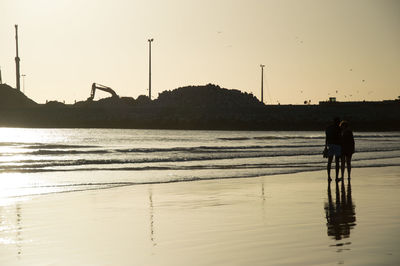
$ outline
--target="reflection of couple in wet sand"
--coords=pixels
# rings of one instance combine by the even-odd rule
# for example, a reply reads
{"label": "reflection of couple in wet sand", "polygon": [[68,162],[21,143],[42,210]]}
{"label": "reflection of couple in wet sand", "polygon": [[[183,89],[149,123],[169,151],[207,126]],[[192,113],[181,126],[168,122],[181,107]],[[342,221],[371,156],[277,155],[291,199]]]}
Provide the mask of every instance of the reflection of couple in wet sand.
{"label": "reflection of couple in wet sand", "polygon": [[328,176],[328,181],[332,180],[330,175],[333,158],[335,158],[336,177],[336,181],[338,181],[339,171],[339,160],[341,160],[341,177],[343,180],[345,169],[345,164],[347,165],[347,169],[348,177],[350,180],[351,170],[351,159],[355,149],[354,139],[352,131],[349,128],[348,121],[342,121],[341,123],[339,118],[334,118],[333,124],[327,127],[326,132],[325,130],[326,135],[325,144],[324,157],[328,158],[327,170]]}
{"label": "reflection of couple in wet sand", "polygon": [[[353,203],[352,198],[351,184],[349,179],[346,194],[345,184],[343,182],[336,182],[336,197],[335,201],[332,200],[331,183],[328,183],[328,202],[326,202],[324,206],[327,222],[327,230],[328,236],[330,236],[336,240],[340,240],[344,238],[348,238],[350,235],[350,230],[356,225],[355,206]],[[339,187],[339,183],[341,183],[341,190]]]}

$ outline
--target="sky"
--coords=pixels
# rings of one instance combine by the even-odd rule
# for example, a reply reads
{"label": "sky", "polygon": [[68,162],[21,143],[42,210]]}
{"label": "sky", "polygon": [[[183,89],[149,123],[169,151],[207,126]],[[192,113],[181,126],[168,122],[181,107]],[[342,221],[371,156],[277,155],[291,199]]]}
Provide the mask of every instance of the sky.
{"label": "sky", "polygon": [[[0,65],[3,82],[15,87],[15,23],[19,30],[19,53],[21,69],[21,88],[28,97],[39,103],[54,100],[69,103],[85,100],[90,96],[91,83],[95,82],[111,87],[121,96],[136,98],[140,95],[148,95],[149,47],[148,39],[153,37],[152,48],[152,99],[157,98],[162,91],[190,85],[216,84],[224,88],[235,89],[254,94],[260,100],[261,88],[261,71],[260,64],[264,64],[264,103],[269,104],[302,104],[307,100],[314,104],[334,96],[339,101],[379,100],[394,99],[400,96],[400,0],[126,0],[0,0]],[[96,93],[96,99],[110,96],[104,92]]]}

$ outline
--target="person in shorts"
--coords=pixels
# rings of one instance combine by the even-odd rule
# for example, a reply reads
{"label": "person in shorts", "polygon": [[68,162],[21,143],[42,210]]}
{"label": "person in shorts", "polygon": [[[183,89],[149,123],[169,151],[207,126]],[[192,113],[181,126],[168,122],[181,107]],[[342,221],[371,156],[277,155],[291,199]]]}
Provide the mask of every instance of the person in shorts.
{"label": "person in shorts", "polygon": [[339,181],[339,170],[340,166],[339,161],[341,157],[341,130],[339,126],[341,120],[337,117],[335,117],[332,124],[326,128],[325,132],[326,136],[325,141],[325,149],[327,149],[327,153],[328,161],[327,167],[328,181],[332,180],[330,175],[331,171],[331,166],[334,156],[335,158],[336,181]]}

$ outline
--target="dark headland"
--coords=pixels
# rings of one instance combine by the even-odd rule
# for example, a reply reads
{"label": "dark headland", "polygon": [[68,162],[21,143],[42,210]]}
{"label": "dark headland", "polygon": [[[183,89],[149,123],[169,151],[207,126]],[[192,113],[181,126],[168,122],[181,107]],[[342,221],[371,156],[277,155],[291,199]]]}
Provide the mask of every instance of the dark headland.
{"label": "dark headland", "polygon": [[43,104],[39,104],[26,97],[23,93],[5,84],[0,84],[0,127],[64,128],[120,128],[167,129],[220,130],[321,130],[336,116],[349,121],[354,129],[358,131],[400,131],[400,99],[376,102],[322,102],[317,105],[264,105],[254,95],[235,90],[229,90],[210,84],[203,86],[188,86],[160,93],[158,98],[154,100],[142,95],[136,99],[128,97],[114,97],[104,98],[97,101],[88,100],[69,105],[54,101]]}

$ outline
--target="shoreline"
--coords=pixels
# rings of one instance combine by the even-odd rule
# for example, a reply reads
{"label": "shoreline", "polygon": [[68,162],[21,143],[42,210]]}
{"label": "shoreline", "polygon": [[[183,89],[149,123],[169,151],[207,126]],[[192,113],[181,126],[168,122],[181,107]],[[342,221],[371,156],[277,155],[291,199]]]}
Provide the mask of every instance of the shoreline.
{"label": "shoreline", "polygon": [[[33,200],[36,198],[44,196],[54,196],[71,193],[100,192],[104,190],[109,190],[123,188],[127,188],[139,186],[165,185],[174,184],[187,183],[189,184],[199,182],[227,182],[231,181],[234,182],[242,180],[244,183],[246,180],[272,178],[284,178],[291,175],[305,175],[309,174],[313,175],[317,174],[321,176],[327,176],[326,169],[316,169],[314,170],[309,170],[299,171],[293,170],[293,172],[280,173],[276,173],[265,175],[260,175],[237,177],[204,178],[196,178],[184,180],[178,180],[146,182],[140,183],[133,182],[97,183],[90,184],[96,186],[92,188],[81,188],[74,190],[55,191],[14,196],[10,196],[3,199],[4,202],[16,202],[20,201]],[[352,165],[352,173],[358,169],[371,169],[375,171],[382,168],[400,168],[398,165],[382,165],[360,166],[356,166]],[[331,173],[332,178],[331,183],[332,185],[336,182],[334,177],[335,173],[334,162],[333,163]],[[344,179],[340,178],[339,182],[343,181],[348,182],[346,169]],[[8,205],[9,204],[3,204],[0,200],[0,207]],[[94,172],[91,170],[87,170],[84,172]],[[85,186],[85,184],[80,185],[72,185],[75,186]],[[61,187],[69,185],[58,185]],[[115,172],[113,170],[109,173]]]}

